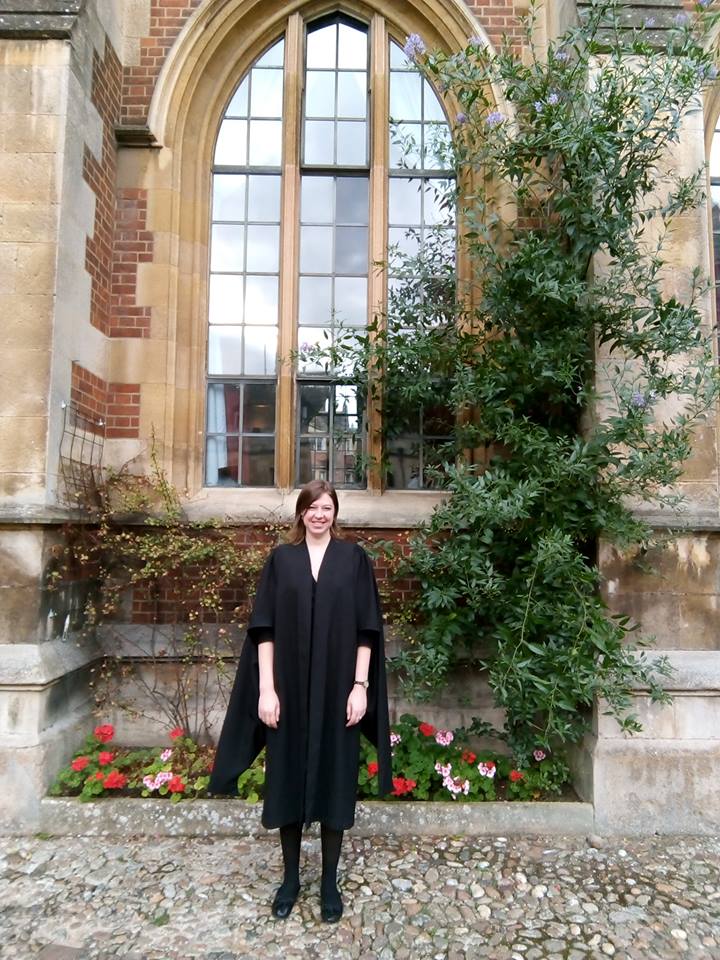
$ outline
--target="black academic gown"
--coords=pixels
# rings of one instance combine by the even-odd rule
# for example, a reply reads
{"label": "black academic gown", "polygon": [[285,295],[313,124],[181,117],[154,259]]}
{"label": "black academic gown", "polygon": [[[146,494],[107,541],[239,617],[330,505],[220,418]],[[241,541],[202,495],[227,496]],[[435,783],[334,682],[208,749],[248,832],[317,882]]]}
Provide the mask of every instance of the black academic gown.
{"label": "black academic gown", "polygon": [[[209,789],[213,794],[237,794],[236,779],[266,745],[265,795],[262,822],[266,828],[319,821],[336,830],[352,827],[356,802],[360,730],[378,750],[378,793],[383,796],[392,789],[388,708],[382,619],[376,583],[368,556],[357,543],[333,539],[329,542],[319,571],[314,600],[310,557],[305,543],[275,547],[262,572],[219,743]],[[280,702],[280,720],[277,730],[265,726],[258,718],[259,677],[257,639],[265,634],[273,636],[275,688]],[[347,728],[346,707],[355,675],[357,648],[361,634],[371,645],[367,712],[360,724]]]}

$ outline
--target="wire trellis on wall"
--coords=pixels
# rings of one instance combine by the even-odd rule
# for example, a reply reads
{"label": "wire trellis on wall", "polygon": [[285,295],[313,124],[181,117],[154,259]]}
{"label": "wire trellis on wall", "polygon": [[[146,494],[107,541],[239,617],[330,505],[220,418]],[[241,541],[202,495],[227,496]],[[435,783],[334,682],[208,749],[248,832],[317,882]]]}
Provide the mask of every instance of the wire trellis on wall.
{"label": "wire trellis on wall", "polygon": [[63,426],[60,445],[60,466],[61,488],[60,494],[67,506],[75,507],[84,512],[99,510],[102,504],[100,491],[102,487],[102,459],[105,436],[105,422],[101,419],[95,419],[83,413],[72,403],[64,403],[63,408]]}

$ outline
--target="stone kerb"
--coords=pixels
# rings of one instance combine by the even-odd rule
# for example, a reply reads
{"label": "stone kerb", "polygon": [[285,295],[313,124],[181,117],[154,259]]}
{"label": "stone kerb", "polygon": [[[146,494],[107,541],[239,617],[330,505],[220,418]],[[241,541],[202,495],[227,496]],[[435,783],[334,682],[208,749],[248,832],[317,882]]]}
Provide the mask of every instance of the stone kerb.
{"label": "stone kerb", "polygon": [[[490,802],[470,803],[362,801],[358,803],[353,834],[364,837],[388,835],[405,836],[463,836],[508,835],[518,836],[571,835],[585,836],[594,833],[593,807],[590,803],[567,802]],[[266,832],[260,822],[261,805],[239,800],[196,800],[177,803],[155,799],[119,798],[83,803],[73,798],[44,798],[41,803],[39,829],[44,833],[57,836],[72,835],[127,837],[140,835],[159,836],[263,836]]]}

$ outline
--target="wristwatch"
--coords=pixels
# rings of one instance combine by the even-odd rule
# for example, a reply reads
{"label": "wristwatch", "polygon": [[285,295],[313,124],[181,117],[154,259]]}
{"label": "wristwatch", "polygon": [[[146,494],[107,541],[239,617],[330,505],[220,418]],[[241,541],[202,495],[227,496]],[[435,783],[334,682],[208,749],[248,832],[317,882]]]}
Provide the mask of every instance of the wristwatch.
{"label": "wristwatch", "polygon": [[369,681],[367,680],[356,680],[358,679],[354,680],[354,685],[359,685],[361,686],[367,691],[369,687]]}

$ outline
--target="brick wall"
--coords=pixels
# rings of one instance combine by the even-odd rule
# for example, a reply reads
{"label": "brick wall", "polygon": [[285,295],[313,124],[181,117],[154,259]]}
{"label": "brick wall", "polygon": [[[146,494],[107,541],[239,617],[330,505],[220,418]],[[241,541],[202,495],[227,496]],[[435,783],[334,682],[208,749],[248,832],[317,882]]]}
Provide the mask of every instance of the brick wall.
{"label": "brick wall", "polygon": [[105,425],[105,435],[107,439],[134,438],[139,437],[140,385],[108,382],[92,373],[78,363],[73,362],[71,380],[71,400],[81,415],[92,421],[101,422]]}
{"label": "brick wall", "polygon": [[89,148],[85,148],[83,166],[83,176],[95,194],[96,202],[95,219],[93,235],[86,239],[86,268],[91,278],[91,324],[104,333],[108,333],[110,312],[112,259],[115,216],[115,190],[117,162],[114,129],[119,113],[122,84],[122,70],[120,62],[110,42],[106,37],[104,54],[102,59],[95,50],[93,57],[91,99],[102,120],[103,126],[101,157],[99,162]]}
{"label": "brick wall", "polygon": [[150,307],[136,305],[137,272],[139,263],[152,262],[154,245],[153,233],[146,229],[147,217],[147,191],[140,189],[124,189],[117,192],[111,287],[111,307],[108,330],[110,337],[148,337],[150,333]]}
{"label": "brick wall", "polygon": [[152,0],[151,8],[149,36],[140,40],[140,64],[127,66],[124,75],[121,111],[122,123],[127,125],[144,124],[147,118],[147,114],[157,78],[168,53],[184,24],[190,15],[200,4],[203,0]]}
{"label": "brick wall", "polygon": [[[186,622],[189,612],[197,606],[197,595],[194,590],[195,571],[184,569],[172,577],[134,586],[132,598],[132,622],[138,624],[165,624]],[[373,563],[385,612],[391,612],[397,604],[411,598],[418,587],[410,579],[397,578],[393,565],[378,557]],[[205,610],[201,613],[204,623],[228,622],[234,620],[245,622],[249,613],[248,592],[244,577],[240,576],[221,591],[222,609],[218,614]],[[343,528],[346,538],[359,542],[372,551],[372,545],[381,541],[393,541],[400,549],[400,553],[407,553],[408,531]],[[277,532],[263,527],[248,526],[233,529],[232,536],[240,548],[260,550],[265,556],[277,541]]]}

